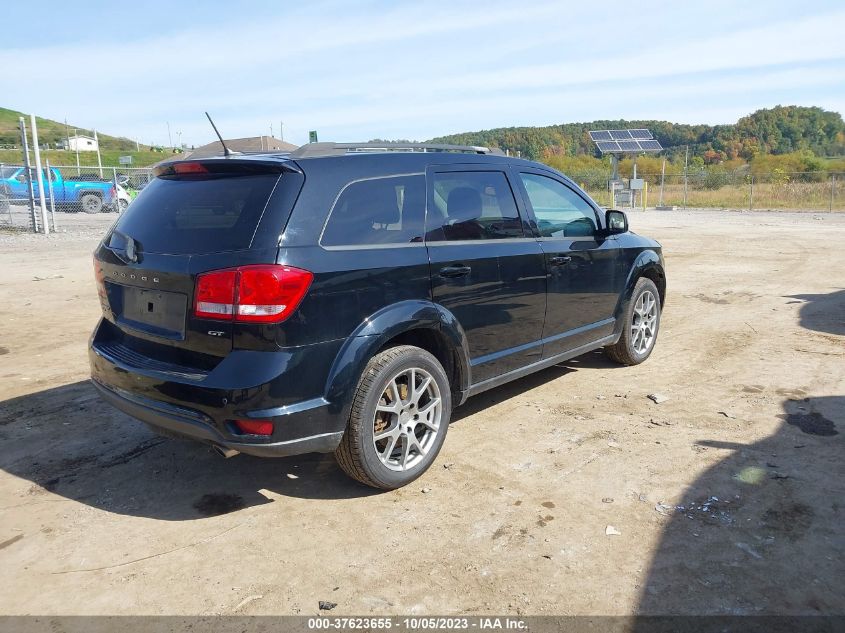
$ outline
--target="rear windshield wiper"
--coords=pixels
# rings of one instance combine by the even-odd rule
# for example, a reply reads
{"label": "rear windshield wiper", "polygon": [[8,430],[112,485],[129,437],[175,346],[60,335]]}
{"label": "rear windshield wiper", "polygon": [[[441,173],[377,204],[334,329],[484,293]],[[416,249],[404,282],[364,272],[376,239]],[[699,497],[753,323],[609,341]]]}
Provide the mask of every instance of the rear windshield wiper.
{"label": "rear windshield wiper", "polygon": [[122,250],[112,246],[110,244],[106,246],[112,252],[125,264],[132,263],[138,263],[138,250],[136,240],[130,236],[114,228],[113,234],[116,234],[123,238],[125,242],[125,246]]}

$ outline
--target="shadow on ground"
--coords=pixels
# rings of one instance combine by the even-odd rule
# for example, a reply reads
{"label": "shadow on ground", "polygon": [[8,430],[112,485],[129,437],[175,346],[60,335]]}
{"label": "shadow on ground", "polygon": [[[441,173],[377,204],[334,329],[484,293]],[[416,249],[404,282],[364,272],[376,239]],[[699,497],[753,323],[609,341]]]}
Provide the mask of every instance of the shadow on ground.
{"label": "shadow on ground", "polygon": [[[339,499],[361,497],[380,493],[348,478],[336,465],[332,454],[314,454],[278,459],[263,459],[241,455],[227,461],[203,444],[160,437],[143,425],[102,402],[88,380],[0,402],[0,442],[5,447],[0,457],[0,469],[32,483],[28,491],[0,507],[0,511],[31,503],[47,491],[114,513],[176,521],[213,516],[271,502],[262,490],[284,496],[317,499]],[[606,361],[588,355],[562,366],[553,367],[473,398],[456,410],[452,421],[459,421],[495,404],[574,371],[574,367],[599,367]]]}
{"label": "shadow on ground", "polygon": [[784,400],[781,426],[774,435],[748,445],[711,441],[703,438],[697,443],[706,450],[725,451],[726,457],[699,477],[685,492],[679,507],[656,506],[655,511],[669,518],[652,562],[639,605],[640,614],[798,615],[843,614],[845,610],[845,538],[841,527],[845,518],[845,462],[842,455],[845,438],[845,396]]}
{"label": "shadow on ground", "polygon": [[799,312],[800,325],[808,329],[820,332],[837,335],[845,335],[845,288],[828,294],[811,294],[793,295],[786,298],[795,300],[789,303],[803,302]]}

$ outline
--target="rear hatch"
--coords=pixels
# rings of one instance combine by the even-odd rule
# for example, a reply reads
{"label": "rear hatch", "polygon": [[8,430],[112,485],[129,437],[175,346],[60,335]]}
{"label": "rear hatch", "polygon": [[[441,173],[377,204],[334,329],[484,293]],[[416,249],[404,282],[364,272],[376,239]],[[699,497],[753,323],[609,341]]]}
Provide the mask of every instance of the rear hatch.
{"label": "rear hatch", "polygon": [[149,184],[113,226],[95,253],[95,265],[102,308],[106,321],[94,344],[127,364],[146,366],[164,364],[171,371],[176,367],[210,370],[232,349],[236,329],[232,319],[196,316],[197,276],[210,271],[275,262],[279,240],[304,179],[295,164],[280,159],[230,158],[171,163],[157,169],[157,178]]}

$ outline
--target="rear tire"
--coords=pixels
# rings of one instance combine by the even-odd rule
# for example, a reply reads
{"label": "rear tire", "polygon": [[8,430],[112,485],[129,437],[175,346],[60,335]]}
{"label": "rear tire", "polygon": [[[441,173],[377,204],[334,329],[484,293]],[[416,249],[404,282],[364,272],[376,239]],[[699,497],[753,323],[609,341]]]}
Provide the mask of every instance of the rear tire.
{"label": "rear tire", "polygon": [[631,366],[642,363],[649,357],[655,346],[660,324],[661,312],[661,305],[659,293],[655,284],[649,279],[644,277],[637,280],[631,299],[625,311],[622,334],[616,344],[604,348],[605,352],[610,359],[618,363]]}
{"label": "rear tire", "polygon": [[86,213],[93,214],[102,212],[103,204],[102,198],[94,194],[83,194],[80,199],[81,208]]}
{"label": "rear tire", "polygon": [[446,436],[452,409],[450,385],[444,369],[435,357],[425,350],[409,345],[403,345],[381,351],[369,361],[359,381],[346,430],[335,454],[339,467],[351,477],[368,486],[389,490],[407,485],[425,472],[437,457]]}

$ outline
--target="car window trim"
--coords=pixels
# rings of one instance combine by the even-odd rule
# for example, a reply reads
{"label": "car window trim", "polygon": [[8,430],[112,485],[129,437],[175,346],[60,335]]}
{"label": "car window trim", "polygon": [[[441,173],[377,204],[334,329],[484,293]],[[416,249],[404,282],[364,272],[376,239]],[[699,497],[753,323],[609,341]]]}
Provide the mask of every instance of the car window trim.
{"label": "car window trim", "polygon": [[324,234],[333,213],[340,198],[348,187],[356,183],[375,180],[415,176],[422,176],[426,182],[427,187],[427,180],[425,172],[414,172],[410,173],[398,173],[385,175],[369,176],[348,181],[339,191],[335,197],[321,229],[318,241],[318,246],[328,251],[347,250],[363,250],[373,248],[389,248],[415,246],[424,246],[424,241],[425,219],[427,212],[427,194],[426,192],[425,208],[423,216],[423,241],[419,242],[403,242],[376,244],[324,245],[322,242]]}

